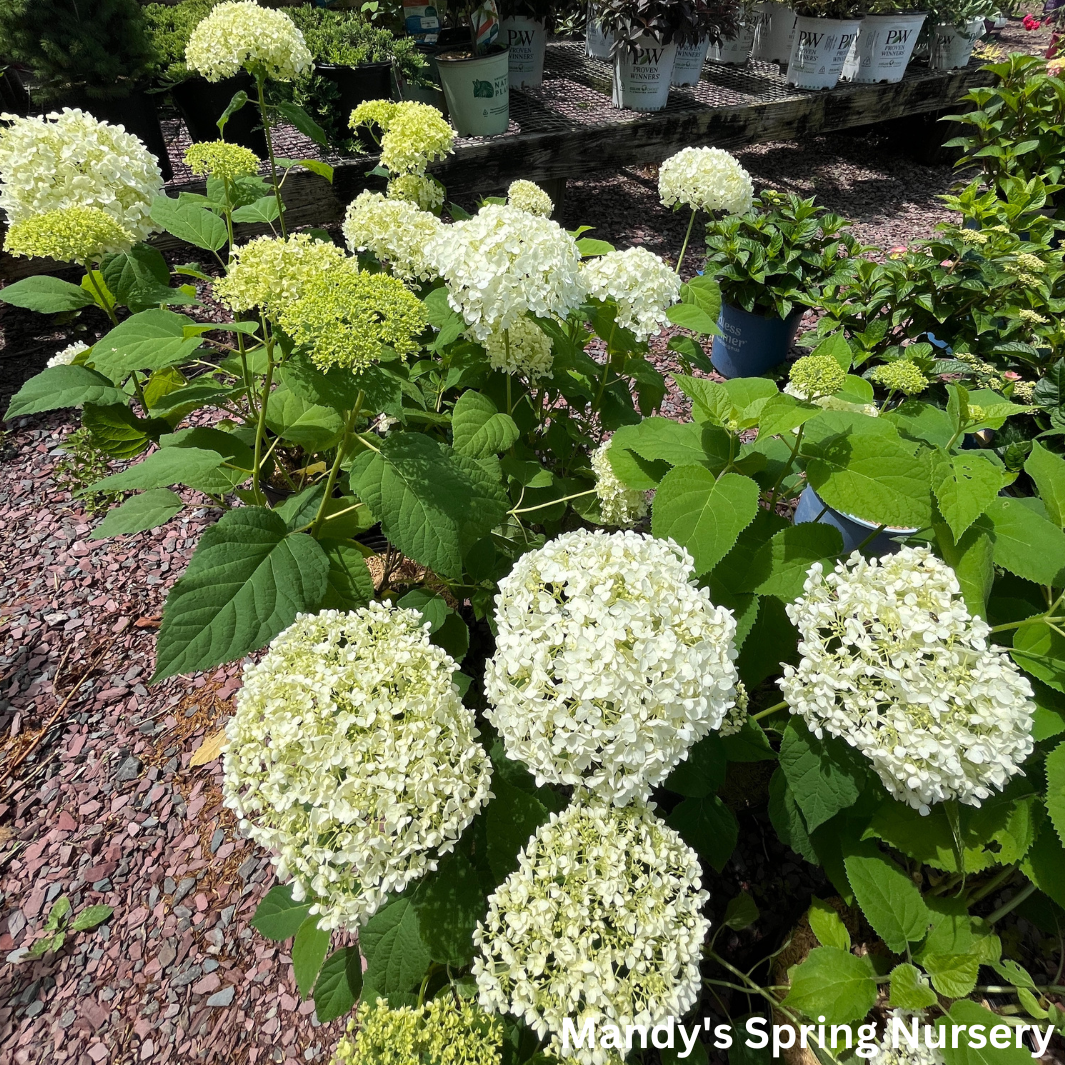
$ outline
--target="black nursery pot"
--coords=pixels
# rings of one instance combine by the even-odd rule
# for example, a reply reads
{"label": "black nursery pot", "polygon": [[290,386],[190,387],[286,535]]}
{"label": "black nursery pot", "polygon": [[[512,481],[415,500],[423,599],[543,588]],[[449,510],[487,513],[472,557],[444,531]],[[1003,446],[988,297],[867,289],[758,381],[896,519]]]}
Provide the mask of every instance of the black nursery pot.
{"label": "black nursery pot", "polygon": [[[337,117],[342,128],[346,129],[351,112],[360,104],[370,100],[391,99],[393,95],[392,62],[384,62],[351,66],[328,64],[316,64],[317,73],[335,85],[339,95],[337,104],[338,112]],[[378,144],[364,127],[360,127],[355,133],[363,147],[372,152],[378,151]]]}
{"label": "black nursery pot", "polygon": [[101,99],[91,98],[83,88],[74,89],[65,93],[50,104],[44,111],[60,110],[64,107],[79,108],[91,114],[97,119],[113,124],[121,124],[127,131],[140,139],[158,162],[163,180],[168,181],[172,179],[173,173],[166,144],[162,134],[154,97],[141,87],[136,87],[128,95]]}
{"label": "black nursery pot", "polygon": [[213,82],[197,76],[185,80],[171,87],[171,95],[181,113],[193,142],[216,141],[221,137],[216,123],[237,92],[242,90],[249,96],[249,103],[229,117],[224,132],[225,141],[247,147],[261,158],[267,158],[268,150],[265,132],[261,127],[261,115],[256,105],[257,93],[255,82],[251,75],[243,72],[232,77]]}
{"label": "black nursery pot", "polygon": [[5,111],[20,115],[28,115],[30,106],[30,97],[16,68],[9,64],[0,74],[0,106]]}

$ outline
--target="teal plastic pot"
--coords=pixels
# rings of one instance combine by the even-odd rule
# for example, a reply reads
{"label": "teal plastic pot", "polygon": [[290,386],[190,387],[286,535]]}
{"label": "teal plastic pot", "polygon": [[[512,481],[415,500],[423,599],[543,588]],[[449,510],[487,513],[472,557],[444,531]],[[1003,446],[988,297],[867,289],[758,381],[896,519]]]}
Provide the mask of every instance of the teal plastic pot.
{"label": "teal plastic pot", "polygon": [[869,522],[825,505],[812,486],[807,485],[799,497],[793,520],[796,525],[813,522],[830,525],[841,532],[844,555],[848,555],[864,544],[863,551],[869,556],[880,556],[896,553],[903,545],[895,538],[911,535],[919,530],[915,528],[886,528],[870,540],[870,536],[878,528],[878,524]]}
{"label": "teal plastic pot", "polygon": [[727,378],[760,376],[784,361],[797,332],[806,307],[796,307],[786,319],[763,316],[723,303],[718,323],[723,335],[713,337],[711,360],[716,370]]}
{"label": "teal plastic pot", "polygon": [[509,48],[500,48],[483,56],[472,56],[467,53],[444,53],[436,57],[436,63],[452,123],[460,136],[495,136],[505,132],[509,124]]}

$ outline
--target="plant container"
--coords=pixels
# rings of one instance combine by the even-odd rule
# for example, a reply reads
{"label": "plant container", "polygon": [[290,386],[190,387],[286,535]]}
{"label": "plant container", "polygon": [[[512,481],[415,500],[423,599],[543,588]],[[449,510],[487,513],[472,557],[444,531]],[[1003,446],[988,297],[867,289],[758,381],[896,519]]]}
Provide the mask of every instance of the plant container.
{"label": "plant container", "polygon": [[595,11],[590,9],[586,32],[586,54],[590,57],[609,61],[615,38],[613,34],[604,32],[595,20]]}
{"label": "plant container", "polygon": [[495,136],[505,132],[509,124],[509,48],[499,47],[482,56],[472,55],[467,52],[451,52],[437,55],[436,62],[451,121],[461,136]]}
{"label": "plant container", "polygon": [[761,5],[756,18],[756,30],[752,53],[753,58],[769,62],[775,62],[786,68],[789,61],[794,38],[797,15],[787,4],[770,0]]}
{"label": "plant container", "polygon": [[756,20],[752,18],[739,24],[739,31],[736,37],[723,41],[719,44],[710,46],[707,57],[709,61],[724,65],[745,66],[750,59],[755,40],[756,28]]}
{"label": "plant container", "polygon": [[760,315],[723,303],[718,322],[722,335],[713,337],[711,359],[716,370],[728,379],[759,376],[786,360],[789,349],[795,338],[806,307],[795,307],[786,319]]}
{"label": "plant container", "polygon": [[849,53],[855,41],[860,24],[858,19],[828,19],[797,16],[796,30],[787,72],[787,83],[798,88],[818,90],[835,88],[839,80]]}
{"label": "plant container", "polygon": [[635,39],[635,52],[625,48],[619,50],[614,61],[613,86],[613,103],[615,107],[644,112],[658,111],[664,108],[668,99],[673,66],[677,50],[676,44],[664,44],[649,35]]}
{"label": "plant container", "polygon": [[393,98],[393,78],[391,61],[353,66],[316,63],[316,71],[324,78],[332,82],[338,90],[338,105],[345,123],[349,113],[362,103],[370,100],[389,99]]}
{"label": "plant container", "polygon": [[867,539],[879,527],[879,523],[869,522],[826,505],[811,486],[807,485],[798,500],[793,520],[795,525],[814,522],[831,525],[839,530],[843,539],[843,553],[845,557],[865,543],[862,551],[869,556],[879,556],[896,553],[903,545],[894,538],[909,536],[917,532],[917,528],[903,528],[887,527],[872,539]]}
{"label": "plant container", "polygon": [[542,84],[546,47],[547,32],[544,22],[525,17],[513,17],[501,21],[501,42],[509,47],[509,88],[536,88]]}
{"label": "plant container", "polygon": [[862,21],[856,45],[844,69],[843,78],[856,83],[896,83],[902,80],[926,17],[925,13],[899,13],[887,15],[867,15]]}
{"label": "plant container", "polygon": [[933,70],[949,70],[967,66],[971,57],[973,46],[983,31],[983,18],[974,18],[962,29],[950,23],[938,23],[932,29],[929,54],[929,68]]}
{"label": "plant container", "polygon": [[700,80],[704,63],[706,59],[710,43],[708,37],[692,46],[678,45],[673,66],[671,78],[671,85],[680,87],[697,85]]}
{"label": "plant container", "polygon": [[214,83],[198,76],[191,77],[171,87],[171,96],[181,113],[193,142],[214,141],[221,137],[216,123],[237,92],[242,91],[248,95],[249,103],[229,116],[224,133],[225,140],[248,148],[264,159],[268,154],[265,131],[261,127],[261,115],[256,105],[257,93],[255,82],[250,74],[244,72]]}

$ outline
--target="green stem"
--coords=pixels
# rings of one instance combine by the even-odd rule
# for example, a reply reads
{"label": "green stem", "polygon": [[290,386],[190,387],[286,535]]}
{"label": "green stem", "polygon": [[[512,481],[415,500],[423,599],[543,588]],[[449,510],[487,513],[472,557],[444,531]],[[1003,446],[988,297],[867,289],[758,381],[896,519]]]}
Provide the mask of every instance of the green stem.
{"label": "green stem", "polygon": [[89,265],[86,270],[86,274],[98,298],[100,308],[105,311],[113,325],[117,325],[118,321],[113,306],[101,289],[96,279],[95,270]]}
{"label": "green stem", "polygon": [[682,265],[691,235],[697,211],[693,208],[685,236],[675,270],[679,278]]}
{"label": "green stem", "polygon": [[1010,900],[986,918],[988,924],[992,925],[1009,913],[1034,893],[1037,889],[1035,883],[1029,883],[1022,889]]}
{"label": "green stem", "polygon": [[253,492],[257,497],[259,493],[262,455],[262,445],[265,432],[269,395],[271,389],[274,369],[273,350],[273,340],[269,339],[266,346],[267,365],[256,430],[254,449]]}
{"label": "green stem", "polygon": [[328,502],[332,497],[341,464],[350,442],[355,423],[361,410],[364,399],[364,393],[360,391],[354,407],[349,413],[345,423],[342,440],[337,449],[336,457],[328,475],[323,496],[316,516],[310,530],[312,537],[316,537],[325,518]]}
{"label": "green stem", "polygon": [[280,227],[282,237],[287,239],[287,232],[285,224],[283,203],[277,177],[277,171],[271,129],[266,105],[264,89],[264,78],[258,73],[256,79],[259,105],[263,121],[267,145],[275,198],[279,214],[278,222]]}
{"label": "green stem", "polygon": [[803,439],[805,427],[805,422],[798,429],[795,440],[789,459],[777,479],[772,489],[768,508],[772,513],[775,507],[775,503],[781,486],[784,479],[789,473],[794,463]]}
{"label": "green stem", "polygon": [[860,551],[868,545],[885,530],[886,526],[887,525],[881,524],[874,529],[857,547],[855,550]]}
{"label": "green stem", "polygon": [[553,506],[560,502],[566,502],[573,499],[596,493],[594,488],[562,497],[531,507],[522,509],[513,509],[507,513],[515,516],[521,514],[527,513]]}
{"label": "green stem", "polygon": [[757,721],[769,716],[790,705],[785,701],[781,701],[781,702],[754,715],[750,715],[752,720]]}
{"label": "green stem", "polygon": [[967,902],[968,906],[980,901],[991,894],[1012,877],[1017,870],[1017,865],[1012,865],[1001,871],[986,884],[982,887],[978,889],[968,898]]}

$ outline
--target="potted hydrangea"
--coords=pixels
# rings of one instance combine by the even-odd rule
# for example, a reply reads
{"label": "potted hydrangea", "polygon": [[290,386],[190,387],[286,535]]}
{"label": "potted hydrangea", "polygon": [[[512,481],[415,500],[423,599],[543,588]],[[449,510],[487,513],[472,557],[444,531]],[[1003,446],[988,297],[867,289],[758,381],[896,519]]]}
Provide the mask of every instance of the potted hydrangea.
{"label": "potted hydrangea", "polygon": [[797,15],[791,5],[777,0],[766,0],[757,6],[755,38],[752,48],[753,58],[767,62],[774,62],[785,68],[789,61],[795,34]]}
{"label": "potted hydrangea", "polygon": [[929,46],[929,67],[934,70],[947,70],[966,66],[970,60],[974,44],[984,32],[984,17],[994,12],[993,0],[934,0],[928,4],[932,28]]}
{"label": "potted hydrangea", "polygon": [[927,15],[919,7],[922,0],[872,0],[865,8],[856,48],[848,60],[843,73],[844,79],[859,83],[898,82],[903,78]]}
{"label": "potted hydrangea", "polygon": [[860,19],[855,16],[855,0],[798,0],[794,7],[797,16],[793,43],[788,65],[787,82],[797,87],[808,89],[831,89],[837,84],[852,46],[858,33]]}
{"label": "potted hydrangea", "polygon": [[501,6],[501,40],[508,48],[510,88],[537,87],[542,83],[546,49],[547,27],[552,11],[552,5],[546,0],[506,0]]}

